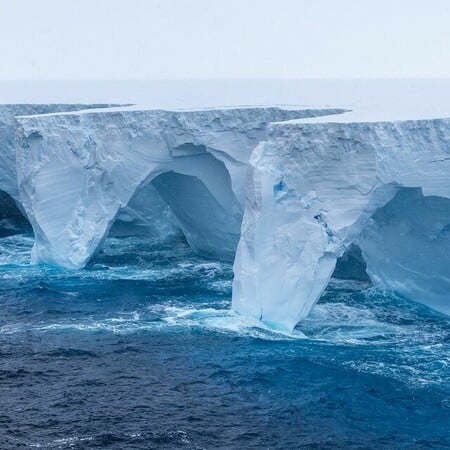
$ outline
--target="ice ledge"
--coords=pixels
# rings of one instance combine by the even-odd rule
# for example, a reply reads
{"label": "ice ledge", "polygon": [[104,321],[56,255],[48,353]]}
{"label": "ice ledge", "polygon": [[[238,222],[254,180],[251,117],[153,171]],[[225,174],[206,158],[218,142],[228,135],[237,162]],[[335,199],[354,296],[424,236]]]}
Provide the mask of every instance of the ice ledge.
{"label": "ice ledge", "polygon": [[[247,197],[240,238],[234,265],[233,308],[275,326],[291,329],[309,312],[324,290],[335,268],[336,260],[352,242],[358,239],[372,280],[439,311],[450,315],[450,119],[418,120],[387,122],[352,122],[343,116],[303,120],[282,124],[272,124],[269,128],[267,141],[260,143],[252,154],[246,188]],[[391,236],[391,249],[382,244],[384,231]],[[391,201],[403,208],[394,216]],[[432,258],[430,248],[435,249],[439,256],[436,261]],[[424,216],[435,217],[435,221],[425,220]],[[414,254],[405,252],[414,245]],[[419,188],[411,191],[402,191],[406,188]],[[391,273],[386,273],[385,267],[391,268]]]}

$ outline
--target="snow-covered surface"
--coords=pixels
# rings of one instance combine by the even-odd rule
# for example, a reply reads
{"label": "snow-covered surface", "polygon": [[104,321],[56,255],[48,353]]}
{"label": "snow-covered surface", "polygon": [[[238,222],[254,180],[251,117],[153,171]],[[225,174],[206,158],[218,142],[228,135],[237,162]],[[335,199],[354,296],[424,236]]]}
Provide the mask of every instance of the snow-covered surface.
{"label": "snow-covered surface", "polygon": [[267,125],[271,122],[334,112],[338,110],[290,110],[275,108],[204,109],[193,111],[169,111],[131,108],[18,117],[17,166],[21,200],[35,232],[34,260],[72,268],[83,267],[98,247],[116,218],[127,214],[132,216],[152,209],[152,204],[161,204],[158,194],[170,207],[189,244],[200,253],[222,259],[233,259],[239,236],[245,198],[245,177],[250,154],[258,143],[265,138]]}
{"label": "snow-covered surface", "polygon": [[[449,199],[450,195],[450,119],[371,122],[324,121],[320,120],[271,124],[268,140],[260,144],[252,154],[247,182],[247,201],[234,268],[233,307],[239,311],[259,318],[274,325],[291,329],[309,312],[322,293],[332,274],[337,259],[365,228],[374,214],[392,200],[402,187],[421,188],[424,195],[442,198],[439,204],[443,210],[434,215],[440,220],[427,232],[423,230],[407,233],[404,228],[419,220],[421,214],[429,214],[423,205],[412,213],[405,207],[398,220],[389,229],[390,234],[396,234],[398,240],[406,239],[411,246],[414,236],[423,236],[416,249],[424,248],[433,240],[433,246],[446,249],[437,260],[431,257],[432,252],[418,253],[417,258],[425,257],[419,264],[401,251],[408,246],[403,242],[389,251],[389,257],[380,257],[384,247],[375,245],[384,227],[372,224],[372,231],[360,242],[372,279],[398,291],[408,298],[424,303],[440,311],[449,313],[450,271]],[[382,261],[391,258],[391,266],[403,265],[403,269],[390,272],[393,276],[383,276],[385,268]],[[415,274],[419,266],[428,266],[428,273],[435,273],[433,278]]]}

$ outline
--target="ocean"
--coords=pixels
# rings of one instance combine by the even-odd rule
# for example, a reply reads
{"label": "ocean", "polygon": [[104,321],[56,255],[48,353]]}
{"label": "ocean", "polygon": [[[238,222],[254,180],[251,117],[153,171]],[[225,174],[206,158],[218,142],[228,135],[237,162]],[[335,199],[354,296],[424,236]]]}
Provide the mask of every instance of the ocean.
{"label": "ocean", "polygon": [[232,264],[206,260],[193,253],[181,236],[172,236],[164,242],[141,236],[108,237],[86,270],[70,271],[29,263],[33,236],[27,224],[5,219],[0,223],[0,386],[0,448],[110,449],[253,449],[363,449],[450,449],[450,319],[361,281],[333,280],[310,316],[291,333],[278,332],[231,311]]}

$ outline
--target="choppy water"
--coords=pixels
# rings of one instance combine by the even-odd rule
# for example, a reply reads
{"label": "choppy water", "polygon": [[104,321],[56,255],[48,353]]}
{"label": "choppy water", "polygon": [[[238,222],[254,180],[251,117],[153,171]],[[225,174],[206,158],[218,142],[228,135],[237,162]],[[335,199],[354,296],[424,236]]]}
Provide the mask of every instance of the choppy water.
{"label": "choppy water", "polygon": [[189,449],[312,448],[434,448],[450,448],[450,320],[361,282],[333,281],[312,314],[291,334],[276,332],[230,311],[232,266],[196,258],[181,240],[162,244],[139,238],[109,238],[88,269],[74,272],[28,265],[33,238],[29,231],[16,234],[0,238],[0,448],[107,448],[118,449],[185,448]]}

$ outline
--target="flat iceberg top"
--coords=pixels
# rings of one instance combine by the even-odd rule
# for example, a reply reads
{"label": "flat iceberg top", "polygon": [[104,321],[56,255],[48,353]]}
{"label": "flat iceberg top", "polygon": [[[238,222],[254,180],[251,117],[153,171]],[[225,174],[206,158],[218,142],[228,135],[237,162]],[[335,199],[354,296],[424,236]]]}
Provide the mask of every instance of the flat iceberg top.
{"label": "flat iceberg top", "polygon": [[[245,112],[255,112],[265,110],[297,111],[302,110],[328,110],[331,114],[312,117],[290,119],[282,119],[279,123],[283,125],[321,123],[364,123],[391,122],[415,120],[429,120],[450,118],[450,84],[441,87],[438,83],[438,87],[428,98],[425,93],[429,90],[420,89],[407,93],[389,96],[389,90],[380,90],[379,95],[368,93],[366,97],[362,96],[355,98],[350,97],[347,101],[336,101],[335,96],[331,96],[328,102],[319,97],[317,102],[302,102],[285,104],[281,102],[265,103],[255,103],[238,104],[234,102],[218,104],[212,100],[210,106],[197,106],[195,102],[190,105],[176,102],[161,106],[156,103],[138,103],[119,106],[82,109],[75,111],[65,111],[19,116],[18,118],[69,115],[103,114],[122,113],[138,113],[159,114],[170,113],[174,114],[193,113],[204,114],[221,112],[226,115]],[[298,96],[293,93],[292,100],[297,100]]]}
{"label": "flat iceberg top", "polygon": [[0,81],[0,103],[92,103],[136,104],[154,109],[179,109],[208,107],[219,108],[225,105],[236,107],[243,105],[255,106],[268,105],[300,105],[304,108],[340,108],[356,110],[393,111],[397,117],[414,116],[418,118],[426,110],[428,115],[442,117],[443,109],[450,110],[450,79],[320,79],[286,80],[251,80],[218,80],[92,81]]}
{"label": "flat iceberg top", "polygon": [[242,114],[259,112],[284,111],[288,112],[323,111],[328,114],[338,114],[349,111],[348,109],[336,107],[336,108],[313,106],[309,107],[300,105],[247,105],[211,107],[169,108],[156,108],[151,105],[136,104],[132,105],[83,109],[72,111],[53,112],[47,113],[15,116],[17,119],[38,118],[56,116],[77,116],[91,114],[134,113],[136,114],[143,113],[150,115],[160,116],[166,114],[177,114],[181,115],[185,114],[194,115],[192,114],[202,115],[215,114],[219,113],[225,116],[229,116],[237,114]]}
{"label": "flat iceberg top", "polygon": [[[450,103],[440,103],[436,105],[425,104],[413,105],[405,108],[404,105],[365,105],[353,107],[346,107],[347,110],[339,114],[331,116],[311,117],[282,122],[283,125],[322,123],[341,123],[345,124],[356,123],[374,123],[385,122],[414,121],[444,119],[450,118]],[[280,121],[277,125],[282,123]]]}
{"label": "flat iceberg top", "polygon": [[[282,109],[343,109],[352,111],[339,117],[305,120],[301,123],[334,122],[368,122],[428,119],[450,117],[450,80],[446,79],[339,79],[306,79],[304,80],[205,80],[127,81],[53,82],[0,82],[0,100],[4,103],[112,103],[126,105],[136,105],[123,109],[128,111],[149,110],[185,111],[189,110],[243,108],[256,108],[279,105]],[[117,111],[116,107],[109,112]]]}

